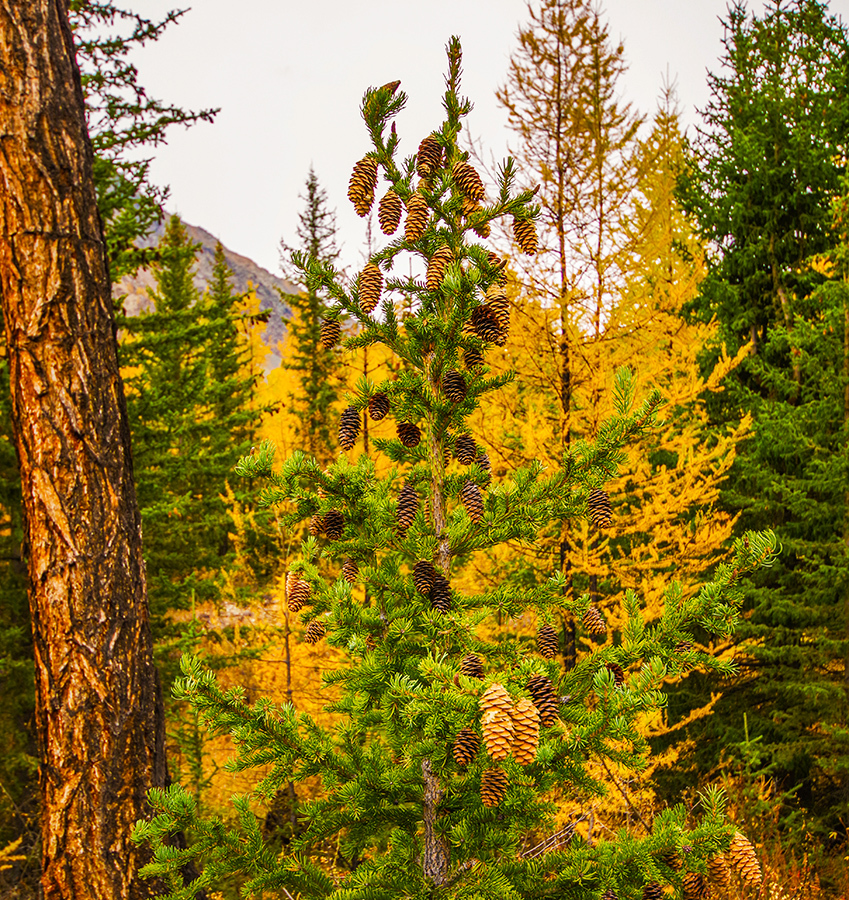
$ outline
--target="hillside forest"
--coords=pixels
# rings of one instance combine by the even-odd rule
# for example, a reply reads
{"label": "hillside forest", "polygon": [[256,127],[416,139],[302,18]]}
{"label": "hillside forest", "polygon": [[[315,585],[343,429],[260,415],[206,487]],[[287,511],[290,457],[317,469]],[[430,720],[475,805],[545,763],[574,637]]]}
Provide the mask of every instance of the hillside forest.
{"label": "hillside forest", "polygon": [[[661,85],[655,110],[638,110],[623,98],[627,56],[592,0],[530,0],[497,98],[509,121],[512,157],[496,165],[469,137],[460,41],[447,37],[442,122],[400,144],[393,119],[411,98],[396,81],[364,91],[362,146],[346,198],[329,198],[316,171],[305,172],[296,234],[281,236],[281,318],[253,289],[238,290],[221,244],[203,284],[196,278],[200,250],[133,148],[154,149],[169,127],[215,118],[150,99],[126,54],[179,24],[179,11],[153,22],[105,2],[32,0],[32,46],[76,48],[49,87],[64,98],[43,115],[80,155],[82,176],[27,196],[13,151],[0,154],[0,276],[0,897],[143,897],[517,900],[521,898],[849,898],[849,29],[821,0],[767,0],[762,14],[732,2],[698,128],[685,132],[674,84]],[[55,197],[80,185],[91,194],[79,244],[103,259],[100,293],[82,294],[85,250],[44,251],[59,266],[74,257],[74,302],[36,338],[27,303],[23,221],[52,221],[19,196]],[[113,359],[102,393],[58,374],[61,349],[97,331],[105,342],[82,369]],[[60,466],[38,456],[48,430],[64,449],[82,439],[97,488],[63,490]],[[335,218],[336,202],[353,203],[367,234],[357,267],[343,264]],[[25,25],[0,8],[0,52],[11,73]],[[57,580],[85,558],[116,560],[113,573]],[[133,309],[120,285],[142,271],[151,286]],[[108,527],[85,511],[90,493],[121,515]],[[16,135],[15,102],[2,100],[0,122]],[[67,563],[85,531],[101,544]],[[55,385],[64,415],[39,408]]]}

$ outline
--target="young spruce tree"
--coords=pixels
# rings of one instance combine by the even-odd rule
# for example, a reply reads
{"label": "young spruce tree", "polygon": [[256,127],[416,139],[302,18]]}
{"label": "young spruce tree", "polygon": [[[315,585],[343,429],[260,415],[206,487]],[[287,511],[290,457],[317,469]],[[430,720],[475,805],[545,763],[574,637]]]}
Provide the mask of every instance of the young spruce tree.
{"label": "young spruce tree", "polygon": [[[465,596],[451,588],[451,570],[477,551],[507,540],[531,542],[553,518],[607,520],[603,483],[618,471],[625,443],[652,427],[662,398],[655,391],[635,410],[633,377],[622,369],[615,380],[616,414],[601,426],[594,441],[574,441],[554,469],[531,464],[496,486],[465,425],[481,396],[502,386],[510,376],[489,377],[482,356],[503,338],[502,307],[485,293],[502,278],[503,262],[475,237],[501,215],[515,217],[517,233],[530,242],[537,213],[531,190],[514,193],[514,165],[508,158],[489,197],[456,141],[470,103],[459,96],[460,42],[451,38],[443,126],[423,139],[415,156],[396,162],[399,139],[389,123],[407,101],[395,82],[365,93],[362,109],[373,147],[354,169],[349,196],[363,216],[373,203],[379,170],[387,183],[377,211],[383,233],[394,236],[406,204],[403,232],[373,254],[350,291],[341,286],[332,267],[301,256],[310,289],[321,289],[364,327],[347,347],[383,344],[403,362],[398,378],[375,385],[364,379],[339,421],[342,450],[355,444],[361,409],[396,421],[397,438],[373,441],[395,464],[388,477],[378,480],[372,460],[343,454],[328,468],[298,451],[275,473],[269,444],[239,463],[242,475],[268,477],[267,502],[284,504],[292,526],[313,516],[313,529],[289,586],[289,608],[301,612],[304,641],[327,641],[347,653],[348,663],[327,678],[341,722],[335,730],[320,729],[308,716],[261,701],[250,707],[239,690],[223,691],[197,660],[187,659],[177,689],[217,731],[231,733],[239,750],[233,768],[266,767],[254,797],[238,797],[235,825],[199,816],[192,798],[179,785],[150,794],[157,815],[137,825],[136,838],[152,842],[156,859],[142,872],[170,877],[173,897],[187,898],[236,874],[246,879],[243,892],[340,900],[406,898],[661,897],[667,883],[691,897],[701,896],[707,861],[727,849],[751,882],[761,879],[752,847],[724,820],[722,795],[703,796],[697,815],[680,806],[662,812],[644,837],[592,835],[578,818],[549,840],[556,814],[555,792],[588,797],[600,789],[587,772],[591,758],[620,771],[641,769],[646,745],[634,724],[639,715],[664,704],[663,679],[698,664],[730,670],[692,647],[694,627],[725,635],[737,622],[741,575],[771,561],[775,547],[771,534],[749,534],[735,543],[734,559],[692,598],[672,583],[661,620],[646,627],[634,591],[622,597],[629,616],[619,645],[601,645],[567,673],[552,658],[547,621],[563,608],[599,637],[605,624],[587,596],[571,598],[561,570],[529,590],[500,587]],[[251,802],[310,776],[320,778],[324,794],[300,807],[303,828],[279,856],[265,844]],[[538,654],[512,641],[486,642],[476,630],[490,615],[521,616],[531,611],[540,619]],[[427,267],[426,281],[390,272],[409,255]],[[166,846],[166,838],[180,828],[198,836],[186,851]],[[178,868],[190,857],[202,863],[202,876],[185,885]],[[340,576],[328,583],[318,573],[333,559]],[[408,313],[399,320],[395,299]]]}

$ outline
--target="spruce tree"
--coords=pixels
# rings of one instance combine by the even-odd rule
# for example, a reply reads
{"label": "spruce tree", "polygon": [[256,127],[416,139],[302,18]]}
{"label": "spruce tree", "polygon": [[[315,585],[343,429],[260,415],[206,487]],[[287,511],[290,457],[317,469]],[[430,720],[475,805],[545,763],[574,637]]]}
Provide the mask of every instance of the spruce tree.
{"label": "spruce tree", "polygon": [[[849,30],[816,0],[795,0],[791,3],[770,2],[762,16],[749,15],[740,3],[728,11],[722,73],[711,77],[712,96],[690,168],[681,182],[681,196],[713,250],[706,278],[691,312],[705,321],[715,318],[720,328],[706,361],[746,346],[750,355],[728,379],[726,392],[708,400],[715,428],[723,431],[749,412],[753,417],[753,437],[742,446],[722,497],[727,510],[739,515],[738,528],[774,528],[784,550],[776,567],[760,574],[746,590],[747,621],[739,633],[746,665],[711,716],[689,727],[702,773],[715,767],[723,750],[743,742],[745,714],[751,738],[759,740],[765,768],[785,790],[797,787],[797,801],[814,814],[809,827],[832,832],[849,812],[849,748],[842,728],[846,720],[847,634],[845,615],[849,569],[844,540],[846,515],[843,332],[840,280],[829,285],[824,265],[811,263],[815,255],[827,259],[840,238],[832,226],[830,202],[839,192],[849,150]],[[670,704],[675,717],[703,704],[719,685],[694,674]]]}
{"label": "spruce tree", "polygon": [[170,219],[158,248],[159,260],[154,268],[156,289],[152,294],[155,309],[121,321],[127,335],[122,344],[122,365],[125,370],[137,487],[143,522],[145,556],[153,612],[161,617],[168,608],[189,608],[193,592],[199,601],[216,595],[215,580],[227,560],[229,522],[222,494],[226,480],[239,456],[248,449],[260,412],[251,408],[250,381],[239,374],[240,350],[232,293],[222,251],[218,251],[211,289],[203,299],[193,282],[197,250],[177,216]]}
{"label": "spruce tree", "polygon": [[[233,768],[265,767],[254,796],[237,798],[238,821],[230,825],[198,815],[194,800],[179,786],[150,794],[158,815],[137,825],[136,838],[152,842],[156,860],[142,872],[171,878],[171,896],[184,898],[239,874],[245,893],[353,900],[363,898],[661,897],[664,885],[701,877],[708,859],[728,847],[735,829],[723,820],[723,797],[713,792],[702,798],[698,813],[680,805],[658,814],[646,836],[595,834],[584,815],[556,828],[557,796],[590,798],[601,789],[587,771],[592,759],[621,771],[639,770],[646,762],[636,718],[663,705],[662,681],[694,664],[731,671],[691,645],[694,627],[725,635],[737,624],[741,576],[773,560],[773,536],[750,533],[736,542],[733,559],[693,596],[669,584],[663,617],[648,627],[632,590],[621,599],[629,617],[620,643],[604,642],[605,624],[588,596],[570,597],[564,575],[554,566],[537,586],[524,591],[508,585],[465,595],[451,586],[459,567],[473,554],[505,541],[531,542],[552,519],[606,521],[604,483],[620,468],[625,444],[652,428],[662,399],[656,391],[635,407],[635,380],[625,368],[617,374],[615,413],[591,440],[574,441],[556,467],[527,466],[496,485],[466,428],[480,397],[510,381],[508,376],[490,377],[485,355],[501,340],[501,309],[486,293],[502,279],[504,260],[475,237],[497,218],[514,216],[526,238],[538,214],[531,190],[514,191],[516,170],[508,158],[489,194],[456,141],[471,104],[459,94],[461,51],[456,37],[449,44],[444,123],[421,141],[416,155],[396,162],[399,139],[390,123],[407,101],[396,82],[366,92],[361,109],[373,146],[354,168],[349,195],[362,216],[372,207],[379,172],[383,177],[379,210],[389,242],[371,256],[351,289],[342,284],[334,267],[300,255],[308,285],[333,297],[334,312],[346,312],[363,326],[346,346],[384,345],[402,362],[398,378],[374,384],[364,378],[340,419],[340,445],[354,447],[361,409],[394,418],[398,437],[373,442],[395,465],[385,479],[376,477],[374,460],[345,452],[325,470],[315,458],[298,451],[275,472],[270,444],[240,462],[239,473],[268,480],[265,500],[282,506],[290,528],[312,518],[317,526],[304,544],[288,588],[289,610],[300,613],[303,641],[327,641],[347,654],[347,664],[326,677],[339,725],[322,730],[306,715],[262,701],[247,706],[239,689],[224,691],[198,661],[187,658],[176,694],[194,704],[214,731],[231,733],[238,749]],[[251,799],[272,797],[287,781],[319,776],[323,795],[300,806],[302,829],[282,856],[265,844]],[[545,624],[564,610],[599,641],[595,651],[567,673],[552,659]],[[523,641],[486,641],[478,626],[495,616],[535,616],[541,628],[536,652]],[[178,827],[198,836],[186,851],[175,851],[163,842]],[[190,857],[203,864],[200,880],[185,886],[178,867]],[[403,275],[409,255],[427,269],[426,281]],[[397,197],[408,209],[400,235]],[[322,576],[329,564],[339,576],[333,581]]]}
{"label": "spruce tree", "polygon": [[[328,298],[324,292],[308,285],[306,290],[294,295],[285,295],[293,313],[288,323],[288,340],[282,365],[296,372],[299,389],[288,397],[301,424],[300,431],[301,445],[311,454],[326,462],[330,461],[335,446],[334,407],[338,399],[336,356],[332,347],[322,340],[322,323],[339,321],[330,315]],[[338,260],[339,252],[336,242],[336,214],[329,209],[327,195],[311,166],[306,180],[303,209],[299,214],[297,233],[300,254],[323,264],[332,265]],[[283,244],[284,253],[290,254],[293,249]],[[284,270],[290,268],[288,262],[284,262]],[[293,277],[300,280],[299,273]]]}

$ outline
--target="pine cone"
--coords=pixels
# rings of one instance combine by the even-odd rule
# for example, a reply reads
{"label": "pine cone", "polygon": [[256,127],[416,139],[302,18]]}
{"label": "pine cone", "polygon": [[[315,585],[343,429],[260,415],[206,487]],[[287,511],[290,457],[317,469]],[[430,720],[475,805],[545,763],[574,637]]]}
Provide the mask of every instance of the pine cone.
{"label": "pine cone", "polygon": [[324,518],[321,514],[316,514],[311,517],[308,528],[309,534],[314,537],[317,537],[323,534],[325,529]]}
{"label": "pine cone", "polygon": [[419,507],[419,496],[412,484],[408,480],[400,493],[396,510],[397,526],[397,530],[401,536],[405,536],[407,531],[414,520],[417,511]]}
{"label": "pine cone", "polygon": [[430,599],[432,608],[444,614],[450,610],[451,606],[451,596],[450,585],[448,581],[442,573],[435,571],[433,583],[430,592]]}
{"label": "pine cone", "polygon": [[483,449],[478,449],[475,460],[475,462],[487,475],[486,483],[488,484],[491,479],[488,474],[491,472],[491,463],[487,454]]}
{"label": "pine cone", "polygon": [[726,892],[730,890],[731,883],[730,874],[730,869],[725,858],[724,854],[720,853],[707,859],[707,865],[711,880]]}
{"label": "pine cone", "polygon": [[510,308],[505,287],[500,284],[494,284],[486,291],[487,302],[497,319],[503,335],[507,335],[509,331],[510,319]]}
{"label": "pine cone", "polygon": [[474,440],[470,435],[465,434],[461,434],[457,436],[455,443],[455,454],[458,461],[464,465],[470,465],[475,461],[477,453],[477,446]]}
{"label": "pine cone", "polygon": [[483,304],[473,310],[470,320],[471,328],[483,341],[503,346],[506,339],[501,329],[498,317],[489,304]]}
{"label": "pine cone", "polygon": [[689,872],[684,875],[682,880],[683,896],[683,900],[706,900],[709,896],[709,889],[705,877],[702,873],[694,872]]}
{"label": "pine cone", "polygon": [[459,767],[464,768],[468,766],[478,753],[481,743],[480,738],[470,727],[464,727],[458,734],[454,744],[453,753],[455,761]]}
{"label": "pine cone", "polygon": [[383,277],[378,266],[374,262],[369,262],[364,267],[359,276],[359,304],[363,313],[370,314],[379,303],[383,285]]}
{"label": "pine cone", "polygon": [[402,203],[400,197],[390,188],[380,200],[378,207],[378,221],[382,231],[385,235],[392,235],[397,230],[402,214]]}
{"label": "pine cone", "polygon": [[490,685],[483,694],[480,701],[480,707],[483,713],[496,709],[500,710],[509,716],[512,712],[513,704],[512,698],[505,688],[501,684],[496,682]]}
{"label": "pine cone", "polygon": [[593,489],[590,493],[588,499],[588,510],[590,518],[594,526],[599,529],[610,527],[612,520],[612,511],[609,497],[607,493],[600,489]]}
{"label": "pine cone", "polygon": [[340,419],[339,432],[339,443],[344,450],[349,451],[354,447],[361,428],[360,415],[358,410],[353,406],[349,406],[343,412]]}
{"label": "pine cone", "polygon": [[481,658],[477,654],[471,653],[463,657],[460,664],[460,672],[468,678],[483,679],[483,667]]}
{"label": "pine cone", "polygon": [[359,569],[356,562],[348,556],[343,563],[342,572],[343,577],[349,584],[354,585],[358,579]]}
{"label": "pine cone", "polygon": [[471,520],[475,523],[481,522],[484,512],[482,496],[479,487],[471,481],[467,481],[461,490],[460,494],[460,498]]}
{"label": "pine cone", "polygon": [[607,630],[606,624],[601,614],[596,607],[590,605],[584,614],[582,620],[584,627],[590,634],[597,635],[605,634]]}
{"label": "pine cone", "polygon": [[408,448],[414,448],[421,442],[421,432],[416,424],[404,422],[399,422],[397,425],[397,433],[400,440],[403,445]]}
{"label": "pine cone", "polygon": [[430,258],[428,262],[426,278],[426,286],[428,291],[437,291],[442,283],[446,269],[453,258],[453,251],[447,245],[441,245]]}
{"label": "pine cone", "polygon": [[376,642],[372,634],[367,634],[365,641],[365,646],[368,651],[373,651],[376,647]]}
{"label": "pine cone", "polygon": [[325,536],[331,540],[337,540],[341,538],[344,530],[344,515],[339,511],[334,509],[327,512],[324,516]]}
{"label": "pine cone", "polygon": [[508,782],[506,773],[499,767],[494,766],[485,770],[482,776],[481,783],[481,798],[484,805],[488,807],[494,807],[498,805],[505,795]]}
{"label": "pine cone", "polygon": [[325,319],[321,321],[320,330],[320,342],[325,348],[330,349],[334,347],[340,336],[341,332],[341,328],[340,324],[337,320],[329,319]]}
{"label": "pine cone", "polygon": [[556,632],[550,624],[546,623],[539,627],[536,638],[538,651],[543,658],[551,660],[555,658],[559,649],[559,640]]}
{"label": "pine cone", "polygon": [[287,577],[287,590],[288,610],[293,613],[300,611],[311,596],[312,588],[310,583],[302,579],[294,573],[289,573]]}
{"label": "pine cone", "polygon": [[478,221],[472,224],[472,230],[479,236],[485,239],[489,237],[491,233],[491,227],[489,221],[483,220],[485,221]]}
{"label": "pine cone", "polygon": [[472,166],[466,162],[462,161],[455,163],[452,169],[452,176],[463,194],[470,199],[477,201],[483,200],[485,193],[484,188],[480,176]]}
{"label": "pine cone", "polygon": [[429,216],[429,208],[427,202],[421,194],[416,191],[407,202],[407,215],[405,223],[405,240],[409,243],[413,243],[419,240],[426,230]]}
{"label": "pine cone", "polygon": [[761,867],[757,857],[755,849],[751,842],[740,832],[736,831],[732,839],[728,852],[728,857],[743,879],[751,885],[757,887],[762,883],[762,876]]}
{"label": "pine cone", "polygon": [[472,370],[482,368],[484,364],[484,358],[482,352],[476,348],[469,348],[464,351],[463,360],[465,366],[467,370]]}
{"label": "pine cone", "polygon": [[538,674],[530,678],[527,684],[527,688],[540,715],[541,724],[545,727],[551,727],[557,719],[558,709],[556,697],[551,680],[545,675]]}
{"label": "pine cone", "polygon": [[664,894],[661,886],[657,881],[652,881],[644,885],[642,894],[643,900],[663,900]]}
{"label": "pine cone", "polygon": [[467,386],[464,378],[458,371],[450,370],[443,375],[442,384],[442,388],[444,393],[449,400],[454,403],[460,403],[465,399],[467,392]]}
{"label": "pine cone", "polygon": [[522,767],[534,761],[539,741],[539,729],[540,723],[539,714],[533,703],[529,700],[522,698],[515,703],[512,712],[514,733],[513,756]]}
{"label": "pine cone", "polygon": [[483,738],[489,756],[494,760],[503,760],[511,753],[513,744],[514,726],[510,715],[499,709],[491,709],[483,714],[481,723]]}
{"label": "pine cone", "polygon": [[[625,673],[622,667],[618,664],[614,662],[609,662],[605,664],[606,669],[613,674],[615,687],[619,687],[623,685],[625,680]],[[681,864],[680,857],[674,854],[678,861],[678,869],[680,869]],[[671,858],[671,854],[666,854],[668,855],[663,857],[664,861],[668,863],[667,857]]]}
{"label": "pine cone", "polygon": [[326,625],[321,621],[316,619],[310,622],[304,637],[304,642],[311,644],[316,644],[323,638],[326,633]]}
{"label": "pine cone", "polygon": [[417,591],[422,594],[429,594],[433,583],[436,571],[431,561],[425,560],[420,560],[413,566],[413,580]]}
{"label": "pine cone", "polygon": [[526,254],[533,255],[537,253],[538,249],[538,243],[535,225],[533,220],[529,218],[518,218],[514,216],[512,225],[515,239],[521,250]]}
{"label": "pine cone", "polygon": [[377,160],[367,157],[356,163],[349,184],[348,197],[354,205],[357,213],[361,218],[367,215],[373,203],[377,180]]}
{"label": "pine cone", "polygon": [[440,168],[442,161],[442,147],[434,136],[430,135],[422,139],[419,146],[416,161],[416,170],[418,175],[423,178],[433,175],[436,169]]}
{"label": "pine cone", "polygon": [[369,415],[373,421],[380,421],[386,416],[390,409],[390,402],[388,396],[384,393],[377,393],[370,397],[368,403]]}

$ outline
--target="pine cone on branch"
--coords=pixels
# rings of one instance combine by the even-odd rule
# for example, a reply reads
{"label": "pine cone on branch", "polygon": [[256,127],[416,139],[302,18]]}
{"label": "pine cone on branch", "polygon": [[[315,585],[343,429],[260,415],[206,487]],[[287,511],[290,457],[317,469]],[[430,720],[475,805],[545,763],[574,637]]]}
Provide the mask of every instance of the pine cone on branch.
{"label": "pine cone on branch", "polygon": [[498,805],[504,797],[508,783],[508,779],[506,773],[499,766],[494,766],[485,770],[482,776],[481,785],[481,798],[484,805],[488,807],[494,807]]}
{"label": "pine cone on branch", "polygon": [[399,439],[404,446],[408,448],[414,448],[421,442],[421,431],[415,423],[399,422],[396,429]]}
{"label": "pine cone on branch", "polygon": [[482,521],[484,512],[483,501],[480,489],[474,482],[467,481],[461,490],[460,494],[460,498],[471,520],[476,524]]}
{"label": "pine cone on branch", "polygon": [[350,405],[343,412],[340,418],[339,433],[339,441],[340,445],[345,451],[349,451],[354,447],[361,428],[360,414],[356,407]]}
{"label": "pine cone on branch", "polygon": [[413,566],[413,579],[416,590],[422,594],[429,594],[433,584],[436,571],[432,563],[427,560],[420,560]]}
{"label": "pine cone on branch", "polygon": [[321,321],[320,330],[320,342],[324,348],[331,349],[336,345],[341,333],[341,327],[339,322],[334,319],[325,319]]}
{"label": "pine cone on branch", "polygon": [[390,402],[388,396],[384,393],[378,393],[371,396],[368,401],[369,415],[373,421],[380,421],[387,415],[390,410]]}
{"label": "pine cone on branch", "polygon": [[418,175],[423,178],[427,178],[433,175],[437,169],[441,167],[442,161],[442,147],[434,136],[430,135],[422,139],[419,145],[416,161],[416,170]]}
{"label": "pine cone on branch", "polygon": [[287,592],[288,610],[293,613],[301,610],[310,597],[312,592],[312,588],[310,583],[302,579],[296,574],[290,572],[287,577]]}
{"label": "pine cone on branch", "polygon": [[682,883],[682,890],[683,900],[706,900],[709,896],[709,890],[705,876],[701,873],[695,872],[688,872],[683,876]]}
{"label": "pine cone on branch", "polygon": [[538,651],[543,658],[551,660],[555,658],[559,649],[559,640],[556,632],[550,624],[544,623],[538,630],[536,640]]}
{"label": "pine cone on branch", "polygon": [[377,183],[377,161],[371,157],[366,157],[355,164],[353,172],[349,182],[348,197],[353,204],[358,215],[362,217],[367,215],[374,201],[374,194]]}
{"label": "pine cone on branch", "polygon": [[520,698],[513,707],[512,714],[514,733],[513,756],[522,767],[530,764],[535,759],[539,741],[540,718],[537,709],[531,701],[525,698]]}
{"label": "pine cone on branch", "polygon": [[728,852],[728,857],[743,879],[749,884],[757,888],[762,882],[762,873],[755,849],[751,842],[740,832],[736,831],[732,839]]}
{"label": "pine cone on branch", "polygon": [[377,264],[369,261],[360,273],[358,281],[359,287],[359,305],[364,314],[370,314],[379,303],[383,285],[383,277]]}
{"label": "pine cone on branch", "polygon": [[483,738],[489,756],[494,760],[503,760],[511,753],[513,745],[514,726],[510,714],[498,708],[493,708],[483,713],[481,723]]}
{"label": "pine cone on branch", "polygon": [[460,668],[461,673],[467,677],[478,679],[483,679],[483,666],[481,658],[477,654],[471,653],[463,657],[461,661]]}
{"label": "pine cone on branch", "polygon": [[319,642],[326,634],[326,626],[321,620],[314,620],[309,623],[304,637],[304,641],[309,644],[313,645]]}
{"label": "pine cone on branch", "polygon": [[405,222],[405,240],[409,243],[414,243],[420,239],[426,230],[429,216],[429,208],[426,200],[420,193],[416,192],[409,199],[407,203],[407,216]]}
{"label": "pine cone on branch", "polygon": [[463,354],[463,361],[464,365],[467,370],[473,370],[482,368],[484,364],[484,358],[482,352],[476,348],[467,348]]}
{"label": "pine cone on branch", "polygon": [[324,516],[324,525],[325,535],[331,540],[337,540],[341,538],[344,530],[344,516],[340,511],[333,509],[327,512]]}
{"label": "pine cone on branch", "polygon": [[342,573],[343,577],[349,584],[354,585],[357,581],[359,573],[359,569],[356,562],[348,556],[344,561],[342,569]]}
{"label": "pine cone on branch", "polygon": [[386,235],[393,235],[399,226],[402,213],[402,202],[399,196],[390,188],[380,200],[378,207],[378,221],[382,231]]}
{"label": "pine cone on branch", "polygon": [[478,201],[483,200],[485,193],[482,181],[476,170],[468,163],[464,161],[459,161],[452,167],[452,176],[463,194],[468,198],[474,201]]}
{"label": "pine cone on branch", "polygon": [[430,592],[430,599],[432,608],[444,614],[450,610],[451,606],[451,596],[450,585],[447,579],[442,573],[435,571],[433,583]]}
{"label": "pine cone on branch", "polygon": [[720,853],[708,858],[707,863],[708,872],[712,881],[725,892],[729,891],[731,886],[730,869],[726,860],[724,854]]}
{"label": "pine cone on branch", "polygon": [[612,519],[612,511],[609,497],[607,493],[600,489],[595,489],[590,492],[588,499],[588,510],[590,518],[594,526],[598,529],[607,528],[611,525]]}
{"label": "pine cone on branch", "polygon": [[529,218],[521,218],[513,217],[513,232],[517,243],[522,251],[526,254],[531,255],[535,255],[538,250],[538,242],[535,225],[533,220]]}
{"label": "pine cone on branch", "polygon": [[466,382],[463,376],[458,371],[450,370],[443,375],[442,382],[442,387],[443,391],[450,401],[454,403],[460,403],[465,399],[467,392]]}
{"label": "pine cone on branch", "polygon": [[538,674],[530,678],[527,684],[527,688],[539,713],[541,723],[545,728],[553,725],[557,719],[558,709],[557,700],[551,680],[546,675]]}
{"label": "pine cone on branch", "polygon": [[467,434],[461,434],[457,436],[455,443],[455,454],[458,461],[464,465],[470,465],[475,461],[477,453],[477,446],[473,438]]}
{"label": "pine cone on branch", "polygon": [[464,768],[468,766],[476,756],[480,748],[481,744],[480,738],[470,727],[464,727],[458,734],[454,744],[453,755],[456,762],[459,767]]}
{"label": "pine cone on branch", "polygon": [[437,291],[441,285],[447,268],[453,257],[453,253],[450,247],[442,244],[434,253],[428,261],[426,277],[426,286],[429,291]]}
{"label": "pine cone on branch", "polygon": [[597,608],[591,605],[586,611],[583,616],[582,621],[585,628],[590,634],[597,635],[605,634],[607,630],[606,624],[601,614]]}
{"label": "pine cone on branch", "polygon": [[397,524],[397,529],[400,535],[404,536],[411,525],[419,508],[419,496],[412,484],[407,481],[399,496],[396,512]]}

